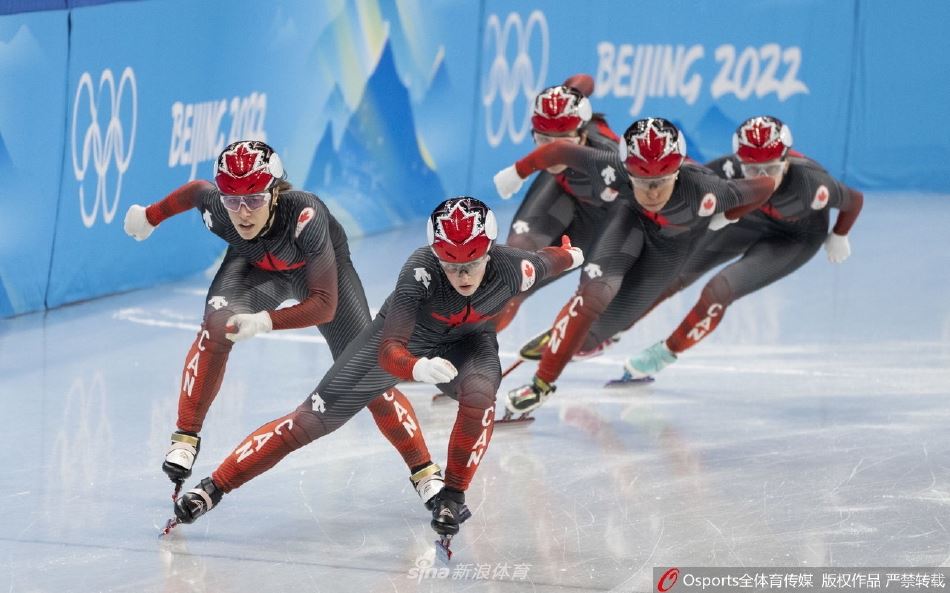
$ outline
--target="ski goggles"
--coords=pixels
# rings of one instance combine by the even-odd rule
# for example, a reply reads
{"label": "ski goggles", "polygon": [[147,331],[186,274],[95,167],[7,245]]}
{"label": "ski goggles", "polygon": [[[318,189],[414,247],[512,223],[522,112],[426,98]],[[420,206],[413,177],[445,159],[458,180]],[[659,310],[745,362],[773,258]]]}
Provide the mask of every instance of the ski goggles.
{"label": "ski goggles", "polygon": [[541,146],[560,140],[566,140],[574,144],[580,144],[581,139],[579,135],[573,134],[560,136],[543,134],[537,131],[533,132],[533,137],[536,145]]}
{"label": "ski goggles", "polygon": [[754,164],[741,163],[740,166],[744,177],[749,178],[764,176],[776,176],[783,172],[785,160],[777,160],[764,163]]}
{"label": "ski goggles", "polygon": [[487,254],[479,258],[468,262],[460,263],[455,263],[445,262],[440,260],[440,264],[445,272],[454,275],[471,274],[486,264],[489,258]]}
{"label": "ski goggles", "polygon": [[241,195],[231,195],[221,194],[221,201],[225,208],[233,212],[238,212],[243,204],[249,211],[256,211],[268,203],[271,196],[270,192],[262,192],[253,194]]}
{"label": "ski goggles", "polygon": [[631,176],[632,185],[636,188],[641,189],[655,189],[677,181],[679,171],[668,175],[656,177],[639,177]]}

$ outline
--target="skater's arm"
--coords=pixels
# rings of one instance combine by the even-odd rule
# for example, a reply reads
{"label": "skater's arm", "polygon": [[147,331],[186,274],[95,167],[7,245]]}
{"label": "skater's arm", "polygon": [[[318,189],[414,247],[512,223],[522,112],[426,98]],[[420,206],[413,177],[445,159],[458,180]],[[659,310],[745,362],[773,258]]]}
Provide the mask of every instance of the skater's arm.
{"label": "skater's arm", "polygon": [[863,207],[863,194],[855,189],[847,188],[839,208],[839,212],[835,223],[833,229],[834,234],[841,236],[847,235],[860,213]]}
{"label": "skater's arm", "polygon": [[329,231],[327,211],[319,211],[301,228],[298,221],[298,235],[295,240],[305,250],[306,274],[308,294],[304,300],[294,306],[269,312],[273,323],[273,329],[283,329],[300,328],[327,323],[335,317],[338,301],[338,274],[335,253]]}
{"label": "skater's arm", "polygon": [[515,163],[515,170],[522,179],[526,178],[535,172],[557,165],[566,165],[574,170],[586,171],[588,164],[598,152],[603,152],[592,148],[578,145],[569,142],[557,141],[537,147],[526,156]]}
{"label": "skater's arm", "polygon": [[543,280],[548,277],[556,277],[564,272],[575,268],[583,263],[583,259],[584,255],[580,249],[571,245],[568,237],[565,235],[562,239],[567,239],[567,242],[558,247],[549,246],[537,251],[536,253],[543,263],[544,277],[538,279]]}
{"label": "skater's arm", "polygon": [[151,225],[156,226],[166,219],[201,205],[203,201],[215,188],[210,182],[202,180],[196,180],[177,188],[160,201],[152,204],[146,208],[145,213],[147,220]]}
{"label": "skater's arm", "polygon": [[727,182],[733,186],[738,199],[738,206],[727,209],[724,213],[728,220],[734,221],[760,208],[770,197],[775,189],[773,180],[768,177],[757,177],[749,179],[738,179]]}
{"label": "skater's arm", "polygon": [[[301,302],[290,307],[269,311],[274,330],[299,328],[328,323],[334,318],[337,306],[338,296],[337,268],[334,261],[327,261],[328,258],[319,258],[317,262],[307,263],[306,270],[308,296]],[[332,245],[330,251],[332,255]]]}
{"label": "skater's arm", "polygon": [[381,369],[403,380],[413,380],[413,367],[419,359],[409,351],[408,344],[416,323],[418,313],[429,294],[429,288],[435,280],[434,276],[442,272],[434,269],[418,256],[418,252],[407,261],[400,273],[396,287],[389,300],[389,306],[384,323],[378,358]]}

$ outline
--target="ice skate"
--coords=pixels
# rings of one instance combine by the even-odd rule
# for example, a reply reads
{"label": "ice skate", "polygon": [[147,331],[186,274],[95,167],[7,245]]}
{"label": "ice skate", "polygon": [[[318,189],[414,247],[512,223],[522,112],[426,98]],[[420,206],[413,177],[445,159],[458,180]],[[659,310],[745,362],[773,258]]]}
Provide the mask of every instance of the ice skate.
{"label": "ice skate", "polygon": [[444,487],[444,481],[441,469],[436,463],[430,463],[410,476],[410,481],[426,508],[431,511],[434,507],[436,503],[435,498]]}
{"label": "ice skate", "polygon": [[607,386],[627,385],[641,383],[646,383],[654,381],[653,376],[669,365],[676,361],[677,357],[666,345],[664,341],[660,341],[637,355],[626,360],[624,367],[624,374],[620,379],[609,382]]}
{"label": "ice skate", "polygon": [[181,431],[176,431],[171,436],[171,445],[166,454],[161,468],[175,485],[172,500],[176,500],[185,480],[191,476],[193,466],[200,448],[201,437]]}
{"label": "ice skate", "polygon": [[[522,422],[534,420],[528,415],[539,407],[556,389],[555,385],[546,383],[535,375],[530,383],[510,391],[507,396],[505,415],[497,422]],[[521,414],[518,418],[512,418],[516,414]]]}
{"label": "ice skate", "polygon": [[552,331],[547,329],[527,342],[519,351],[520,357],[525,360],[540,360],[550,340]]}
{"label": "ice skate", "polygon": [[210,477],[206,477],[194,488],[188,491],[175,502],[174,509],[176,517],[169,520],[161,535],[167,534],[178,524],[190,524],[216,506],[221,500],[223,493],[214,483]]}
{"label": "ice skate", "polygon": [[454,490],[444,489],[434,497],[431,525],[433,529],[441,538],[435,542],[437,549],[437,553],[444,562],[448,562],[452,555],[450,548],[451,540],[459,531],[460,525],[471,516],[471,512],[465,504],[465,493]]}

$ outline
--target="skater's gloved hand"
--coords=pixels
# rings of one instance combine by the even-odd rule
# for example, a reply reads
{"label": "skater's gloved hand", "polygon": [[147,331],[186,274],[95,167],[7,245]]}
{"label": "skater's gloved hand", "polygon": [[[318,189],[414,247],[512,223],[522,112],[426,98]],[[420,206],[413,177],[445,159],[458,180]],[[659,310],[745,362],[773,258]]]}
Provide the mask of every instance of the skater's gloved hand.
{"label": "skater's gloved hand", "polygon": [[412,371],[413,379],[420,382],[435,384],[447,383],[456,377],[458,372],[452,363],[440,357],[431,358],[421,357],[414,365]]}
{"label": "skater's gloved hand", "polygon": [[729,219],[724,213],[716,213],[711,217],[710,222],[708,228],[713,231],[717,231],[731,224],[736,222],[736,220]]}
{"label": "skater's gloved hand", "polygon": [[833,263],[841,263],[849,257],[851,252],[849,241],[846,235],[839,235],[833,232],[828,235],[825,241],[824,245],[829,261]]}
{"label": "skater's gloved hand", "polygon": [[124,229],[127,234],[139,241],[143,241],[149,237],[156,227],[147,220],[145,207],[135,204],[129,207],[124,220]]}
{"label": "skater's gloved hand", "polygon": [[567,235],[562,235],[562,241],[561,248],[569,253],[572,258],[572,264],[567,270],[573,270],[582,264],[584,260],[583,251],[578,247],[572,246],[570,239]]}
{"label": "skater's gloved hand", "polygon": [[496,189],[503,199],[508,199],[522,187],[524,181],[519,175],[514,165],[497,172],[493,178]]}
{"label": "skater's gloved hand", "polygon": [[253,314],[237,314],[230,317],[227,322],[225,330],[233,333],[226,333],[225,337],[229,339],[233,342],[249,339],[259,333],[266,333],[273,329],[271,317],[267,311],[263,311]]}

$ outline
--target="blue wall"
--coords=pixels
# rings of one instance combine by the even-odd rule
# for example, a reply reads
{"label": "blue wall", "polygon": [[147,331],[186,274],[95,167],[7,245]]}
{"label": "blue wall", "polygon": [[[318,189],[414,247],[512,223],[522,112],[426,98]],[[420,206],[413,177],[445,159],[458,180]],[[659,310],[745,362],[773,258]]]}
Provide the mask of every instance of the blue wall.
{"label": "blue wall", "polygon": [[531,148],[527,114],[534,93],[577,72],[588,72],[598,81],[592,101],[619,132],[639,116],[662,115],[675,121],[686,131],[690,154],[701,161],[727,151],[735,124],[751,115],[771,112],[791,124],[797,147],[849,183],[865,190],[908,189],[950,192],[950,91],[950,42],[939,27],[950,19],[950,4],[908,0],[898,12],[884,4],[851,0],[732,0],[623,3],[589,0],[583,9],[557,1],[483,0],[476,2],[437,0],[285,1],[266,3],[249,0],[141,0],[134,2],[16,2],[6,7],[37,10],[0,16],[0,205],[0,318],[177,278],[208,267],[224,247],[192,214],[167,221],[147,242],[136,243],[122,233],[122,218],[130,203],[151,203],[187,180],[211,177],[213,159],[226,143],[239,138],[263,138],[281,153],[294,184],[322,196],[352,234],[376,232],[423,216],[443,197],[467,192],[495,202],[491,176]]}

